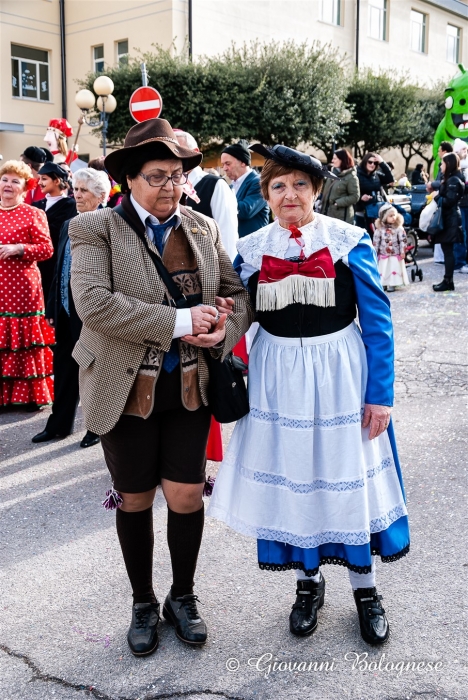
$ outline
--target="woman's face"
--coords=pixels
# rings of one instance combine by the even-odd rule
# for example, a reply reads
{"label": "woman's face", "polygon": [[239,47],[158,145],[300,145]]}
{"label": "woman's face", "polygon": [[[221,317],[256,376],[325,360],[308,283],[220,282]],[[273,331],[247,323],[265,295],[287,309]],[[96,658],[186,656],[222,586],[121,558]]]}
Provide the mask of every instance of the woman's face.
{"label": "woman's face", "polygon": [[134,198],[143,208],[161,221],[167,220],[175,211],[183,192],[183,185],[174,185],[172,180],[168,179],[164,185],[158,186],[152,186],[142,175],[148,178],[159,178],[163,181],[170,176],[176,179],[183,174],[182,161],[177,159],[147,161],[142,167],[141,173],[133,179],[127,178],[129,187]]}
{"label": "woman's face", "polygon": [[268,188],[268,202],[273,211],[274,215],[279,219],[281,225],[286,229],[291,223],[300,226],[304,225],[313,219],[313,207],[316,195],[309,177],[306,173],[299,171],[293,171],[292,173],[272,178],[269,183]]}
{"label": "woman's face", "polygon": [[76,206],[79,213],[94,211],[98,208],[99,204],[103,203],[105,196],[104,194],[98,196],[91,192],[86,183],[78,180],[74,186],[74,194]]}
{"label": "woman's face", "polygon": [[48,194],[52,196],[58,196],[63,192],[60,188],[60,184],[58,178],[57,180],[52,178],[48,175],[44,175],[39,172],[39,185],[41,190],[44,195]]}
{"label": "woman's face", "polygon": [[0,179],[0,199],[5,206],[13,206],[20,203],[23,199],[25,192],[26,180],[14,173],[4,173]]}
{"label": "woman's face", "polygon": [[333,156],[331,162],[333,166],[333,167],[342,169],[341,168],[342,166],[342,161],[335,155],[337,154],[333,154]]}
{"label": "woman's face", "polygon": [[375,157],[376,156],[372,156],[366,163],[366,169],[369,174],[373,173],[375,172],[377,168],[378,162]]}

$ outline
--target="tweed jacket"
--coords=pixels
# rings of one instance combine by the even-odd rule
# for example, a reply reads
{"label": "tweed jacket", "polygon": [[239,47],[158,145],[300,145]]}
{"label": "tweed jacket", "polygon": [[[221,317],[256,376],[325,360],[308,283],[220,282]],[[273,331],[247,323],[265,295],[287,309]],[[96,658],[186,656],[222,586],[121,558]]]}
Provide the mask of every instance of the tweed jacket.
{"label": "tweed jacket", "polygon": [[[112,429],[123,412],[130,392],[148,347],[161,354],[169,351],[176,322],[176,309],[162,303],[167,296],[167,291],[143,243],[132,228],[114,211],[108,208],[80,215],[72,220],[69,227],[72,255],[71,285],[76,308],[83,323],[81,334],[72,354],[80,367],[80,395],[87,429],[103,435]],[[216,295],[235,299],[234,313],[228,316],[226,323],[226,336],[220,354],[223,359],[248,329],[253,319],[253,313],[248,296],[222,245],[219,230],[215,221],[197,212],[187,210],[181,212],[182,226],[197,261],[201,283],[203,303],[214,306]],[[204,405],[208,405],[207,394],[209,375],[203,352],[198,350],[198,373],[200,394]],[[149,247],[159,256],[157,248],[148,240]]]}

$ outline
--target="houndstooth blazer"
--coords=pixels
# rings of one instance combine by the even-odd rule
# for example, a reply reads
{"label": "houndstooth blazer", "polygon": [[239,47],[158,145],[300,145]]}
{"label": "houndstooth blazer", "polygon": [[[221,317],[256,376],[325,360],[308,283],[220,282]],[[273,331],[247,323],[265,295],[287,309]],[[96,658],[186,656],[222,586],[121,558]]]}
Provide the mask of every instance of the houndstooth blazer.
{"label": "houndstooth blazer", "polygon": [[[71,285],[77,312],[83,322],[82,332],[72,354],[79,365],[80,395],[87,428],[99,434],[105,434],[113,428],[123,411],[129,394],[148,346],[161,353],[170,350],[176,319],[176,309],[162,304],[166,289],[143,243],[132,228],[110,208],[79,215],[70,221],[69,233],[72,253]],[[253,319],[253,313],[248,296],[222,245],[219,230],[215,221],[197,212],[187,210],[181,214],[182,225],[198,264],[204,304],[214,305],[216,295],[235,299],[234,313],[228,316],[226,323],[226,336],[222,352],[223,359],[248,329]],[[207,406],[208,369],[200,348],[198,355],[199,384],[202,401]],[[149,242],[150,247],[159,255],[157,249]]]}

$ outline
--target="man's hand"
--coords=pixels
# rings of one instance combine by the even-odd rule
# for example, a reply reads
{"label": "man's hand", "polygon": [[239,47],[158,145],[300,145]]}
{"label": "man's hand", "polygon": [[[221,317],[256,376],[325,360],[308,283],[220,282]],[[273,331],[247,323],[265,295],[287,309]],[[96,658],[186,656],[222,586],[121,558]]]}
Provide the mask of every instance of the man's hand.
{"label": "man's hand", "polygon": [[226,314],[222,314],[211,333],[203,333],[196,336],[194,335],[187,335],[182,337],[181,340],[198,347],[209,348],[219,344],[224,340],[226,332],[225,331],[225,325],[227,316]]}
{"label": "man's hand", "polygon": [[20,244],[6,244],[4,245],[0,245],[0,260],[4,260],[10,257],[17,256],[23,256],[23,246]]}
{"label": "man's hand", "polygon": [[361,198],[362,201],[366,202],[373,199],[372,195],[364,194]]}
{"label": "man's hand", "polygon": [[388,427],[390,420],[390,416],[392,409],[392,407],[369,404],[365,404],[362,425],[363,428],[370,427],[369,432],[369,439],[371,440],[382,434]]}
{"label": "man's hand", "polygon": [[197,336],[201,334],[209,333],[211,329],[216,323],[217,312],[213,307],[204,305],[192,307],[190,309],[192,319],[192,332],[193,336]]}
{"label": "man's hand", "polygon": [[221,314],[225,314],[230,315],[233,311],[235,303],[233,299],[229,297],[227,298],[216,296],[215,299],[215,303],[217,311]]}

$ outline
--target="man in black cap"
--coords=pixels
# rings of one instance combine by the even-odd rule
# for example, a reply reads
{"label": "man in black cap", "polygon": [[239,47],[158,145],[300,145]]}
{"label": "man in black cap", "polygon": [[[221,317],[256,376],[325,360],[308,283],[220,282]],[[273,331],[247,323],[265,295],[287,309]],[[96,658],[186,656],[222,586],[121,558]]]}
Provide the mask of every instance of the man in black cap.
{"label": "man in black cap", "polygon": [[236,196],[238,204],[238,233],[241,238],[267,225],[269,221],[269,206],[263,198],[260,189],[260,179],[257,173],[250,168],[251,156],[248,146],[248,142],[244,140],[240,141],[225,148],[221,155],[221,161],[223,169],[232,182],[232,188]]}

